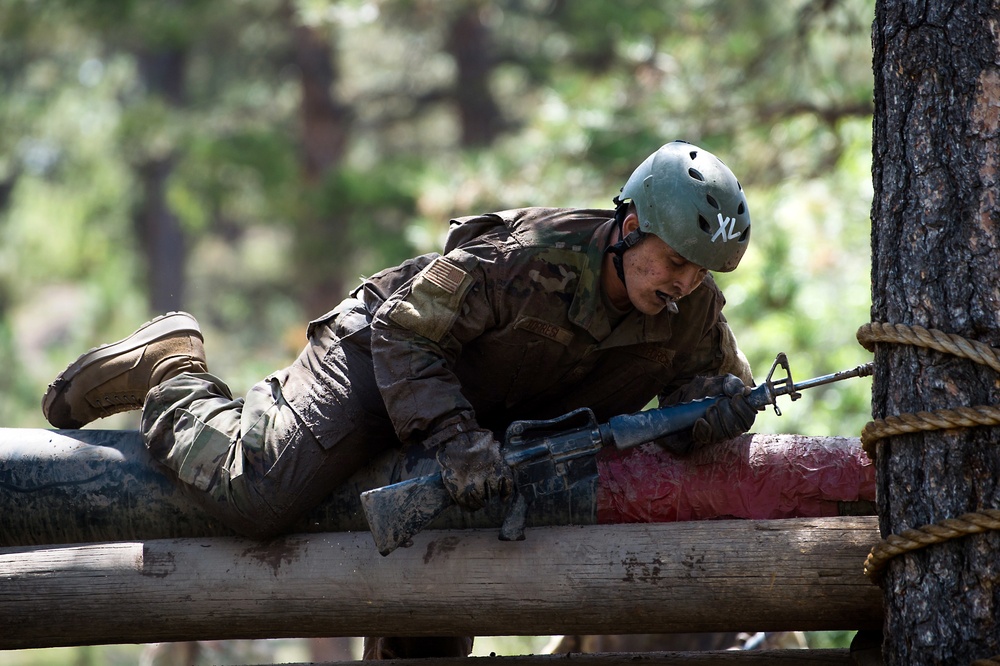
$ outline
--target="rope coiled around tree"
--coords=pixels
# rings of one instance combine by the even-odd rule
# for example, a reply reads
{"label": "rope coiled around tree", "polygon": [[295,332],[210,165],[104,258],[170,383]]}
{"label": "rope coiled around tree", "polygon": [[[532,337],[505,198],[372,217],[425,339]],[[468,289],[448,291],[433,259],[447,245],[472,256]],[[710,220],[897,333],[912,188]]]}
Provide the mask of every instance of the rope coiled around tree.
{"label": "rope coiled around tree", "polygon": [[[920,527],[903,530],[900,534],[888,536],[873,547],[864,564],[864,573],[874,580],[892,557],[952,539],[993,530],[1000,530],[1000,510],[985,509]],[[862,326],[857,333],[857,339],[868,351],[873,351],[876,341],[924,347],[970,360],[985,365],[1000,373],[1000,350],[980,342],[968,340],[960,336],[922,327],[873,322]],[[862,445],[869,457],[874,460],[874,443],[880,439],[899,434],[964,427],[1000,425],[1000,405],[986,405],[898,415],[875,420],[866,425],[861,435]]]}
{"label": "rope coiled around tree", "polygon": [[[981,342],[968,340],[960,336],[922,327],[873,322],[862,326],[857,333],[858,342],[867,349],[873,351],[875,342],[887,342],[928,348],[971,360],[990,367],[1000,374],[1000,351]],[[866,453],[874,460],[874,443],[880,439],[895,435],[934,430],[1000,424],[1000,405],[986,405],[898,415],[875,420],[867,424],[861,434],[862,445]]]}
{"label": "rope coiled around tree", "polygon": [[889,535],[873,547],[864,564],[864,571],[867,576],[872,577],[884,568],[890,559],[898,555],[964,536],[980,533],[991,530],[1000,530],[1000,510],[986,509],[979,512],[973,512],[918,528],[905,529],[899,534]]}

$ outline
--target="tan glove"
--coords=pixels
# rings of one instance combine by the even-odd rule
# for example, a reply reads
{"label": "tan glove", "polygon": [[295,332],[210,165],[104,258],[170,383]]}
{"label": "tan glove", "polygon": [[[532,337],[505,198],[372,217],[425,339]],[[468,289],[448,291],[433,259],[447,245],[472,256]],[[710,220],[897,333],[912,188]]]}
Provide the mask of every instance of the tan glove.
{"label": "tan glove", "polygon": [[444,485],[456,503],[468,510],[473,511],[481,508],[495,496],[505,501],[511,496],[514,485],[514,474],[500,452],[500,445],[489,430],[472,430],[457,433],[440,445],[437,455]]}
{"label": "tan glove", "polygon": [[700,448],[706,445],[733,438],[748,431],[755,421],[756,411],[745,399],[751,391],[741,379],[731,374],[715,376],[699,376],[673,393],[664,401],[665,405],[683,403],[706,397],[725,396],[706,411],[705,415],[694,424],[691,433],[691,442],[694,448]]}

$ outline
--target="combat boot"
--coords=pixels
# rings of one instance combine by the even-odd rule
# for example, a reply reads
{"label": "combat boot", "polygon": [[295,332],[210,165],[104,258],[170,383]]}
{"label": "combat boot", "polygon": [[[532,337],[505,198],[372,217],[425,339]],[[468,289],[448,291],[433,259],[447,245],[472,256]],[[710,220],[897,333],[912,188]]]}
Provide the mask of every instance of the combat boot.
{"label": "combat boot", "polygon": [[151,320],[123,340],[95,348],[82,355],[56,378],[43,397],[42,406],[46,419],[57,428],[77,429],[96,419],[131,410],[141,409],[146,395],[151,388],[184,372],[199,373],[208,372],[200,329],[195,319],[187,313],[173,312]]}

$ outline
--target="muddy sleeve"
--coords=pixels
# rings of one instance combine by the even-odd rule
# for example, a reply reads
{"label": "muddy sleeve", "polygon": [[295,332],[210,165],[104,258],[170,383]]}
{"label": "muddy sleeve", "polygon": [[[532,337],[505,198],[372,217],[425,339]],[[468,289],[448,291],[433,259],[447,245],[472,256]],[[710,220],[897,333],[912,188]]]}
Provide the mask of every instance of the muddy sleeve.
{"label": "muddy sleeve", "polygon": [[472,406],[463,394],[453,367],[464,346],[496,322],[485,268],[490,262],[488,257],[477,256],[463,250],[456,250],[445,256],[436,258],[408,283],[391,295],[377,311],[372,324],[372,353],[376,380],[397,435],[402,442],[422,441],[430,447],[451,432],[478,428]]}
{"label": "muddy sleeve", "polygon": [[735,335],[724,316],[720,315],[720,320],[717,326],[720,350],[722,354],[722,363],[717,374],[732,374],[740,378],[748,387],[754,384],[751,367],[746,357],[738,345]]}

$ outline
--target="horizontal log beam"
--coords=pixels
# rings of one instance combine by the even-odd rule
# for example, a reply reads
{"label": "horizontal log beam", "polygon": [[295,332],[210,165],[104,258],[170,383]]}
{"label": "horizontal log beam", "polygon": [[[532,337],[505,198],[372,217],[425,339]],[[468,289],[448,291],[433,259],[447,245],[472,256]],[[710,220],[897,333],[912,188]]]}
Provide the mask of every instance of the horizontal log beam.
{"label": "horizontal log beam", "polygon": [[[581,479],[570,494],[554,494],[535,500],[528,513],[529,526],[716,519],[722,517],[760,519],[833,516],[839,513],[873,513],[874,471],[856,438],[843,438],[748,434],[686,458],[677,458],[653,445],[622,452],[606,449],[597,458],[597,477]],[[137,431],[20,429],[0,428],[0,504],[5,510],[0,525],[0,547],[83,542],[231,536],[231,531],[200,509],[156,467]],[[415,452],[425,457],[401,466],[394,451],[372,462],[337,489],[291,531],[324,532],[367,530],[358,497],[361,491],[439,469],[432,451]],[[473,513],[449,508],[433,526],[442,529],[496,526],[501,522],[500,506]]]}
{"label": "horizontal log beam", "polygon": [[879,533],[873,516],[761,521],[728,520],[675,523],[572,526],[529,529],[525,542],[499,542],[494,529],[427,531],[416,536],[413,546],[380,558],[368,532],[289,535],[264,543],[233,537],[0,548],[0,649],[115,643],[368,635],[521,635],[878,629],[882,625],[881,594],[862,574],[863,559]]}

